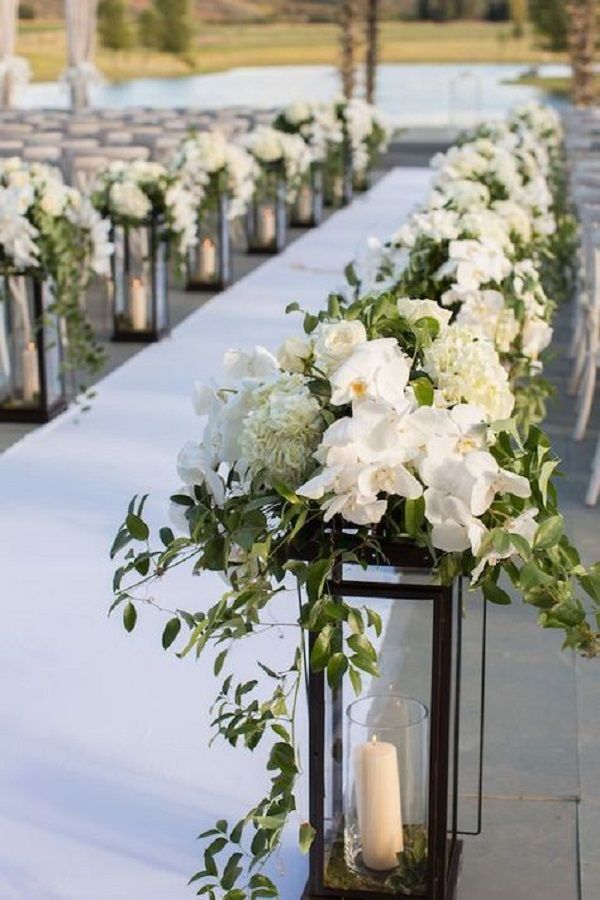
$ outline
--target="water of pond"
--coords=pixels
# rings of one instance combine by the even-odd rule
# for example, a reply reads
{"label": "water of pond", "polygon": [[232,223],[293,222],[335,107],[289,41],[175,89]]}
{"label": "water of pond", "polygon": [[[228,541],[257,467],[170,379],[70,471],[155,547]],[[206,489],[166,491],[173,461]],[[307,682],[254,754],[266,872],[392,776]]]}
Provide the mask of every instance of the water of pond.
{"label": "water of pond", "polygon": [[[536,88],[511,83],[528,68],[524,64],[391,64],[380,66],[378,103],[405,125],[464,125],[482,117],[500,116],[516,102],[541,97],[542,93]],[[297,99],[326,100],[334,97],[340,92],[336,70],[329,66],[234,68],[225,72],[179,78],[143,78],[93,87],[93,105],[104,108],[145,107],[192,107],[219,108],[234,105],[242,105],[256,108],[278,106]],[[29,85],[21,99],[21,105],[32,107],[65,107],[68,99],[65,87],[56,82]],[[540,73],[551,75],[567,73],[566,66],[540,66]]]}

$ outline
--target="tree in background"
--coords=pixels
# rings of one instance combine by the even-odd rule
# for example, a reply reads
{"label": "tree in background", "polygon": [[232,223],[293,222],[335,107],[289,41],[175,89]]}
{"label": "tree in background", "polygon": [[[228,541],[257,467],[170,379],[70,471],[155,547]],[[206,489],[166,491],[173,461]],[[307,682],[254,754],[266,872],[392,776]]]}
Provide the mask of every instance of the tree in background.
{"label": "tree in background", "polygon": [[543,46],[547,49],[555,51],[565,50],[567,46],[567,9],[564,0],[529,0],[529,10],[531,19],[536,29],[543,38]]}
{"label": "tree in background", "polygon": [[593,105],[596,98],[594,65],[597,23],[597,5],[596,0],[571,0],[567,4],[567,30],[568,46],[572,69],[572,93],[573,101],[576,106],[584,107]]}
{"label": "tree in background", "polygon": [[98,7],[98,33],[102,46],[115,51],[131,48],[133,42],[133,33],[126,3],[122,0],[100,0]]}
{"label": "tree in background", "polygon": [[519,38],[524,36],[525,28],[528,18],[528,0],[509,0],[510,17],[513,25],[514,36]]}
{"label": "tree in background", "polygon": [[357,0],[340,0],[340,24],[341,28],[340,39],[340,72],[344,97],[349,99],[354,95],[356,73],[355,68],[355,60],[357,47],[356,26]]}
{"label": "tree in background", "polygon": [[376,83],[379,49],[379,0],[366,0],[366,74],[365,80],[366,88],[366,98],[368,102],[374,103],[376,94]]}
{"label": "tree in background", "polygon": [[138,29],[140,42],[144,46],[155,48],[170,53],[181,54],[187,52],[191,46],[193,31],[189,0],[152,0],[152,5],[141,12],[138,18]]}

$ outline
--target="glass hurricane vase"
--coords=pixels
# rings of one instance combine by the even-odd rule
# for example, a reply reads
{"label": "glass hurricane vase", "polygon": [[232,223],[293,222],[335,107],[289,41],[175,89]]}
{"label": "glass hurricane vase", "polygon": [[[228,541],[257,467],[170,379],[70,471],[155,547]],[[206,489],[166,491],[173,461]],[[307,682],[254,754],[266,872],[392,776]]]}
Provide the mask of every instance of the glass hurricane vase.
{"label": "glass hurricane vase", "polygon": [[112,262],[112,285],[114,309],[114,321],[113,340],[123,342],[156,342],[169,331],[168,287],[168,239],[163,222],[155,217],[139,224],[113,224],[112,239],[115,247]]}
{"label": "glass hurricane vase", "polygon": [[46,422],[65,409],[67,404],[63,363],[62,335],[59,317],[52,309],[54,301],[52,281],[36,273],[0,273],[0,421],[29,422]]}

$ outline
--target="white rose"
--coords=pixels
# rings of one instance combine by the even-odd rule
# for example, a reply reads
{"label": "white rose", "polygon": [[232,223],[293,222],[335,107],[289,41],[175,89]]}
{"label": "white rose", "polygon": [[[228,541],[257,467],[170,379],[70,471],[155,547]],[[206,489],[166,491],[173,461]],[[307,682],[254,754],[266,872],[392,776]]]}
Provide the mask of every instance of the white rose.
{"label": "white rose", "polygon": [[317,330],[314,351],[317,366],[327,372],[332,372],[351,355],[357,346],[366,342],[367,338],[366,330],[361,321],[355,321],[321,324]]}
{"label": "white rose", "polygon": [[291,372],[303,372],[306,360],[309,358],[312,352],[312,344],[301,338],[295,337],[287,339],[280,348],[277,355],[278,362],[282,369]]}
{"label": "white rose", "polygon": [[447,326],[451,318],[452,314],[451,310],[444,309],[434,301],[426,299],[421,299],[399,298],[397,302],[397,306],[400,316],[408,320],[411,324],[423,318],[433,318],[440,324],[440,330]]}
{"label": "white rose", "polygon": [[150,212],[152,207],[149,199],[143,191],[133,182],[129,181],[125,182],[117,182],[111,186],[109,196],[112,207],[116,213],[125,217],[140,221],[146,218]]}

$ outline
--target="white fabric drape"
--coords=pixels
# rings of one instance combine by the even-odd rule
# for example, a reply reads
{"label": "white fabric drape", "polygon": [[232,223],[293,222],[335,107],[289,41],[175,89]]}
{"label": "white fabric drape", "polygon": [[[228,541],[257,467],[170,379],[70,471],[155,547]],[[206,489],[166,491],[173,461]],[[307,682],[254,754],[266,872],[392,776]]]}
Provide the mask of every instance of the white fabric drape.
{"label": "white fabric drape", "polygon": [[72,106],[74,110],[81,109],[89,105],[89,88],[92,83],[100,80],[99,73],[94,64],[98,0],[65,0],[65,10],[67,31],[68,65],[64,78],[70,86]]}
{"label": "white fabric drape", "polygon": [[15,55],[19,0],[0,0],[0,107],[9,107],[13,105],[15,97],[15,90],[19,85],[27,83],[29,76],[29,66],[26,60]]}

